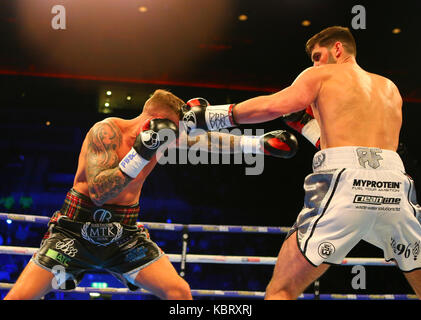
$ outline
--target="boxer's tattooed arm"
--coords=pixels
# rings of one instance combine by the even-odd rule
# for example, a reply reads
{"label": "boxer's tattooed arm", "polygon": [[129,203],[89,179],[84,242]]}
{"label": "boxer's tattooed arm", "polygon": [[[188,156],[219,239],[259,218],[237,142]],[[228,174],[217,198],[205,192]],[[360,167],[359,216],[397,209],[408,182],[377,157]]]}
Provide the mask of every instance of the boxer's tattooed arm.
{"label": "boxer's tattooed arm", "polygon": [[195,148],[195,149],[213,153],[228,154],[241,153],[241,144],[240,146],[241,136],[222,132],[207,132],[204,134],[202,134],[195,137],[187,137],[187,148]]}
{"label": "boxer's tattooed arm", "polygon": [[119,160],[117,152],[122,142],[122,135],[120,129],[114,125],[111,121],[103,121],[96,124],[89,132],[87,138],[86,172],[90,196],[92,201],[97,205],[100,206],[108,200],[117,196],[127,185],[132,179],[121,171],[118,166]]}

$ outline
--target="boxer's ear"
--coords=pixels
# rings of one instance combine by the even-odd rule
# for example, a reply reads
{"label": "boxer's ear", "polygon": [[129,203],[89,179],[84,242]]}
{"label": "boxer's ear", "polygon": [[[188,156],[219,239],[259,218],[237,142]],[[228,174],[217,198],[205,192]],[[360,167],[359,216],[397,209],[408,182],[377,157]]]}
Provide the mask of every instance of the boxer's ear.
{"label": "boxer's ear", "polygon": [[342,43],[340,41],[336,41],[338,42],[335,42],[334,46],[333,46],[335,50],[335,58],[337,58],[343,54],[344,50]]}

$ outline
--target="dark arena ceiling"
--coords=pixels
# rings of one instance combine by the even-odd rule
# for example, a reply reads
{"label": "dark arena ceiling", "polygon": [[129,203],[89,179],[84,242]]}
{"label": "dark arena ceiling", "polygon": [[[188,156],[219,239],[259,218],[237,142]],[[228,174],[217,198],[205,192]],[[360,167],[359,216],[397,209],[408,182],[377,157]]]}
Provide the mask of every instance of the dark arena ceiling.
{"label": "dark arena ceiling", "polygon": [[[274,92],[288,85],[310,62],[304,50],[306,40],[325,27],[336,25],[350,27],[356,39],[358,51],[357,60],[363,68],[389,77],[397,83],[406,101],[421,102],[419,43],[420,26],[419,21],[421,13],[419,1],[404,1],[396,2],[370,1],[250,0],[74,0],[70,1],[50,0],[2,0],[0,15],[1,46],[0,55],[0,74],[100,80],[128,83],[145,83]],[[52,22],[56,15],[52,9],[59,4],[65,8],[65,29],[53,29]],[[358,25],[361,29],[353,28],[353,18]],[[364,12],[356,10],[355,6],[363,6]],[[365,13],[364,21],[356,16]]]}

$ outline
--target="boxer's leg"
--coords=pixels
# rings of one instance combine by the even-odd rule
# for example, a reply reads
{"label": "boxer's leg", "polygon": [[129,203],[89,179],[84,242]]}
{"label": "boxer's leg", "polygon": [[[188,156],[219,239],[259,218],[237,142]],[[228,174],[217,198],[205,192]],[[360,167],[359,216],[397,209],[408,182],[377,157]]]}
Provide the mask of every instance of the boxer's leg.
{"label": "boxer's leg", "polygon": [[120,275],[129,287],[129,283],[145,289],[149,291],[161,299],[172,300],[188,300],[192,299],[190,287],[184,279],[180,277],[168,258],[155,242],[150,239],[148,231],[144,228],[139,228],[136,232],[135,236],[130,237],[129,241],[118,245],[122,248],[131,248],[128,250],[122,250],[118,255],[114,253],[113,265],[108,268],[112,273]]}
{"label": "boxer's leg", "polygon": [[8,293],[5,298],[5,300],[32,300],[39,299],[49,292],[52,288],[52,281],[54,277],[54,274],[41,267],[36,264],[31,260],[27,265],[12,288]]}
{"label": "boxer's leg", "polygon": [[191,300],[192,298],[190,288],[187,282],[182,278],[178,274],[166,255],[163,256],[151,264],[139,271],[134,281],[140,286],[151,292],[155,295],[162,299],[171,300]]}
{"label": "boxer's leg", "polygon": [[272,277],[269,284],[266,289],[265,300],[288,300],[297,299],[300,294],[313,282],[319,278],[329,267],[329,265],[325,264],[315,267],[307,261],[297,246],[296,233],[295,231],[283,244],[279,253]]}
{"label": "boxer's leg", "polygon": [[420,298],[421,300],[421,270],[419,269],[411,272],[405,273],[404,274],[406,278],[415,292],[419,300]]}

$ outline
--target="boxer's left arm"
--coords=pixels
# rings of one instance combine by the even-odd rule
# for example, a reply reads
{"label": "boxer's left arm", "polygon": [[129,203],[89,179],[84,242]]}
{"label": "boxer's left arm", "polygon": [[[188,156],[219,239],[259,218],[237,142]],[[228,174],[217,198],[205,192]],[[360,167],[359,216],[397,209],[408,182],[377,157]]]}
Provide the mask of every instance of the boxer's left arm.
{"label": "boxer's left arm", "polygon": [[203,130],[197,129],[194,134],[188,134],[184,132],[180,136],[177,146],[178,148],[183,150],[187,150],[194,147],[197,150],[201,150],[206,152],[226,154],[232,154],[241,152],[241,142],[242,136],[227,133],[217,132],[207,132]]}
{"label": "boxer's left arm", "polygon": [[243,102],[236,104],[233,110],[233,117],[236,123],[241,124],[258,123],[273,120],[281,116],[302,110],[315,101],[318,95],[322,82],[323,72],[317,67],[310,67],[301,73],[290,86],[274,94],[252,98]]}
{"label": "boxer's left arm", "polygon": [[250,153],[257,154],[263,154],[280,158],[291,158],[297,153],[298,143],[294,135],[284,130],[277,130],[269,132],[261,136],[250,136],[238,134],[238,135],[220,132],[207,132],[202,130],[201,133],[195,135],[189,134],[191,135],[184,134],[182,140],[179,141],[178,147],[181,149],[188,149],[193,147],[197,150],[201,150],[205,152],[225,154],[231,154],[242,153],[246,154]]}

